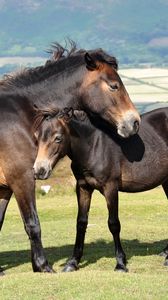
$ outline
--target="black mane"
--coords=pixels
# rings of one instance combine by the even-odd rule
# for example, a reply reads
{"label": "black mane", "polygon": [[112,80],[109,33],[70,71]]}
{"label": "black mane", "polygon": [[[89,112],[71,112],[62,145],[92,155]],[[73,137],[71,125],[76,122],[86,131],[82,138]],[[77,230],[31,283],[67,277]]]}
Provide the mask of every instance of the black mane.
{"label": "black mane", "polygon": [[90,50],[88,51],[83,49],[77,50],[76,44],[72,41],[69,41],[69,45],[66,45],[66,47],[62,47],[61,45],[56,42],[51,45],[51,49],[47,51],[52,55],[51,59],[46,61],[45,65],[32,68],[26,68],[22,71],[11,74],[5,75],[3,79],[0,82],[0,88],[3,90],[7,90],[15,88],[22,88],[27,87],[33,84],[41,82],[46,79],[52,76],[60,73],[64,71],[68,72],[68,70],[72,70],[76,67],[84,64],[84,56],[87,51],[95,60],[98,60],[100,62],[107,63],[111,65],[116,69],[118,68],[118,64],[116,58],[105,53],[102,49]]}

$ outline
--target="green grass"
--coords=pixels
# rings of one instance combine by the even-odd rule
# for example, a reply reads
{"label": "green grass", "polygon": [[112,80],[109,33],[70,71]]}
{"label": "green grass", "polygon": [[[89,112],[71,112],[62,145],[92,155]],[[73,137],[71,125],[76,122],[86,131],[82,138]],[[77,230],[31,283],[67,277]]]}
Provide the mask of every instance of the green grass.
{"label": "green grass", "polygon": [[149,299],[153,300],[164,299],[168,299],[168,268],[163,266],[164,258],[157,255],[166,245],[168,236],[167,228],[168,224],[168,204],[165,196],[160,187],[148,192],[137,194],[120,194],[120,219],[122,227],[121,236],[123,246],[127,255],[129,272],[125,274],[113,272],[115,266],[114,245],[107,227],[107,212],[105,200],[98,192],[94,193],[90,212],[89,223],[85,243],[84,255],[80,265],[79,271],[67,274],[61,273],[63,266],[72,253],[75,236],[77,206],[73,186],[65,185],[64,189],[60,186],[53,186],[49,194],[44,196],[39,192],[40,182],[38,182],[37,203],[38,211],[41,223],[43,244],[49,261],[55,270],[57,274],[38,274],[32,272],[30,260],[30,250],[29,241],[25,233],[16,203],[13,197],[6,215],[5,223],[0,235],[0,264],[5,270],[6,276],[0,277],[0,299],[33,299],[56,299],[60,300],[65,299],[112,299],[116,300],[125,299]]}

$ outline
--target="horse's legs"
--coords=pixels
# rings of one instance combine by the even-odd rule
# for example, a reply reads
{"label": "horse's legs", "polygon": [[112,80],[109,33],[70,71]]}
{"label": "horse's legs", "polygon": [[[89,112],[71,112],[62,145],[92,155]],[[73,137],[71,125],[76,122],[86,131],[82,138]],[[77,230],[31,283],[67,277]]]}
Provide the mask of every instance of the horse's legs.
{"label": "horse's legs", "polygon": [[33,174],[28,174],[27,176],[23,176],[16,182],[12,188],[16,198],[20,211],[23,220],[26,233],[27,233],[30,240],[31,250],[31,255],[33,271],[36,272],[53,272],[53,271],[49,265],[45,256],[44,251],[42,244],[41,237],[41,230],[39,221],[36,208],[35,197],[35,183],[33,178]]}
{"label": "horse's legs", "polygon": [[121,245],[120,236],[120,223],[118,215],[118,192],[117,183],[116,185],[112,183],[105,186],[104,193],[107,203],[107,206],[109,214],[108,221],[108,225],[109,229],[113,236],[115,247],[115,252],[117,263],[115,269],[117,271],[123,271],[127,272],[128,271],[126,267],[126,256]]}
{"label": "horse's legs", "polygon": [[[5,215],[6,210],[10,200],[12,193],[12,191],[8,188],[2,188],[4,187],[0,188],[0,230],[1,230],[3,223]],[[0,276],[3,276],[4,274],[3,270],[0,266]]]}
{"label": "horse's legs", "polygon": [[[167,267],[168,265],[168,245],[167,245],[160,254],[161,256],[165,256],[166,257],[164,265],[165,264]],[[162,186],[168,200],[168,180],[166,180],[162,185]]]}
{"label": "horse's legs", "polygon": [[84,185],[80,186],[78,182],[76,188],[76,189],[78,204],[78,211],[77,224],[77,228],[76,239],[72,258],[68,261],[63,270],[65,272],[69,272],[74,271],[78,269],[78,265],[80,261],[83,254],[84,241],[85,237],[86,230],[88,222],[88,216],[90,205],[91,198],[93,190],[88,185]]}
{"label": "horse's legs", "polygon": [[0,230],[1,230],[4,220],[6,210],[9,203],[10,197],[11,199],[12,191],[8,188],[0,188]]}
{"label": "horse's legs", "polygon": [[166,180],[162,185],[162,186],[168,200],[168,180]]}

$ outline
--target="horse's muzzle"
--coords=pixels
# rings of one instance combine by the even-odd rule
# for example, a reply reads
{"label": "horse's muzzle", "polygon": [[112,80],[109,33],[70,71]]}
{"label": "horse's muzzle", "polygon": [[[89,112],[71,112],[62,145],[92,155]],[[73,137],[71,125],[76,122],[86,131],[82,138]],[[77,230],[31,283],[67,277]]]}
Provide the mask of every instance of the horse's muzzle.
{"label": "horse's muzzle", "polygon": [[137,118],[136,116],[131,114],[132,113],[129,113],[118,123],[117,128],[117,132],[121,137],[126,138],[127,138],[138,133],[140,124],[140,118],[137,114]]}
{"label": "horse's muzzle", "polygon": [[103,117],[107,122],[112,124],[115,129],[116,127],[118,135],[124,138],[127,138],[137,133],[138,132],[141,120],[139,115],[137,111],[135,110],[128,110],[127,112],[123,113],[121,113],[117,116],[114,112],[110,110],[106,110],[103,115]]}

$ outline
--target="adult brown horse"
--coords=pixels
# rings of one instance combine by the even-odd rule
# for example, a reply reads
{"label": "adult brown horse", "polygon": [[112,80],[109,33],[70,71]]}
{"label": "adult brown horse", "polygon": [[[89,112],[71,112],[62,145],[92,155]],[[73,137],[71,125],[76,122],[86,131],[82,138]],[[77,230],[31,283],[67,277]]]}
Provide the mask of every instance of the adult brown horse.
{"label": "adult brown horse", "polygon": [[66,106],[85,110],[88,114],[93,115],[105,120],[111,128],[115,127],[119,135],[127,137],[136,133],[139,127],[140,118],[138,113],[133,105],[117,72],[117,62],[115,58],[107,54],[103,50],[87,51],[82,50],[77,51],[73,45],[72,49],[64,56],[65,49],[56,44],[56,50],[57,61],[49,62],[43,66],[31,69],[27,69],[18,74],[7,76],[0,84],[0,110],[1,114],[0,123],[0,134],[1,138],[0,151],[0,226],[1,229],[6,208],[12,193],[14,193],[19,207],[26,231],[30,239],[33,270],[41,272],[53,272],[48,263],[42,246],[40,225],[36,209],[35,196],[35,183],[34,179],[33,166],[36,155],[36,148],[32,131],[32,126],[34,115],[33,105],[62,108]]}
{"label": "adult brown horse", "polygon": [[[34,166],[35,172],[37,178],[46,179],[54,166],[61,157],[67,153],[72,161],[72,169],[77,181],[78,212],[76,241],[72,257],[65,267],[63,271],[72,271],[77,270],[83,252],[85,232],[87,227],[91,196],[94,189],[99,190],[106,198],[109,215],[108,221],[108,225],[114,239],[116,257],[117,261],[116,270],[127,271],[126,264],[126,256],[123,250],[120,239],[120,223],[118,215],[118,192],[139,192],[148,190],[161,184],[168,198],[168,108],[162,108],[142,115],[142,120],[139,133],[127,139],[120,139],[115,132],[110,132],[108,128],[101,126],[100,130],[91,123],[84,112],[76,111],[74,117],[68,122],[67,114],[63,112],[58,114],[53,111],[48,112],[48,119],[45,121],[45,115],[39,112],[38,122],[36,122],[36,132],[38,139],[39,146],[38,153]],[[163,252],[166,257],[165,265],[168,265],[168,245]]]}

